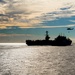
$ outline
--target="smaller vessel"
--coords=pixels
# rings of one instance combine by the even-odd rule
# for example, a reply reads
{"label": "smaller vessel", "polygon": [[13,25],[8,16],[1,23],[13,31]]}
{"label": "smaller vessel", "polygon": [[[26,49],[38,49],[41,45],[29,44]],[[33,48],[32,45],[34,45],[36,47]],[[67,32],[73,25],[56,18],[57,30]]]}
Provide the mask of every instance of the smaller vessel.
{"label": "smaller vessel", "polygon": [[69,28],[71,27],[67,28],[67,30],[73,30],[75,28]]}
{"label": "smaller vessel", "polygon": [[50,36],[49,38],[48,31],[46,31],[46,35],[45,40],[26,40],[26,44],[29,46],[45,46],[49,45],[56,46],[66,46],[71,45],[72,42],[73,41],[65,36],[59,35],[53,40],[49,40]]}

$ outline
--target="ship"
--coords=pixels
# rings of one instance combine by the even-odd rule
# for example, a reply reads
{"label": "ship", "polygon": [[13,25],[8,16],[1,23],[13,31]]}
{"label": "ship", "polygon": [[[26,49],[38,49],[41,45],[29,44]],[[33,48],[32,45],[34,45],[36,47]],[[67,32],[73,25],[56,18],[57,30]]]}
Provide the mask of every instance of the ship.
{"label": "ship", "polygon": [[48,45],[53,46],[66,46],[71,45],[72,41],[71,39],[67,38],[67,37],[62,35],[58,35],[54,40],[49,40],[50,38],[48,34],[48,31],[46,31],[46,35],[44,40],[26,40],[26,44],[29,46],[50,46]]}

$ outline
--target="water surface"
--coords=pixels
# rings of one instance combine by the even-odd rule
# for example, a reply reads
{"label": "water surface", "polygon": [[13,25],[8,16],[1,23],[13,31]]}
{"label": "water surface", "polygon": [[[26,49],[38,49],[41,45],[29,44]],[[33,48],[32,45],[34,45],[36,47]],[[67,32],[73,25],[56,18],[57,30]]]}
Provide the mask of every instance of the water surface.
{"label": "water surface", "polygon": [[5,44],[3,45],[4,44],[0,45],[0,75],[75,75],[75,44],[74,44],[71,46],[64,46],[66,47],[62,46],[61,47],[55,46],[27,46],[24,44],[22,44],[18,45],[20,44],[12,45],[13,44],[7,45]]}

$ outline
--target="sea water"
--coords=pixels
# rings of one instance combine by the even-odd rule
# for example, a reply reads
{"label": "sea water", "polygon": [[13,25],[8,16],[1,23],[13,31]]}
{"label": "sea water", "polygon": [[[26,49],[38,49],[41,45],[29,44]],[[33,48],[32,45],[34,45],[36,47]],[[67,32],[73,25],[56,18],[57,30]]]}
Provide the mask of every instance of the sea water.
{"label": "sea water", "polygon": [[25,44],[10,44],[4,43],[6,44],[0,44],[0,75],[75,75],[75,44],[74,44],[70,46],[59,46],[61,47],[57,46],[28,46]]}

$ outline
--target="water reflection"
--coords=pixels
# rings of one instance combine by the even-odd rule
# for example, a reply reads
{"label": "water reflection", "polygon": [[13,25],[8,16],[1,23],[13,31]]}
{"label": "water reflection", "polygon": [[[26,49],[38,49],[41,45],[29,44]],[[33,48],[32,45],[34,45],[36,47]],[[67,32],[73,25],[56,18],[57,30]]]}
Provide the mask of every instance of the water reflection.
{"label": "water reflection", "polygon": [[3,46],[0,46],[1,50],[0,51],[0,74],[3,75],[75,75],[75,58],[74,60],[75,56],[75,52],[74,49],[75,47],[73,46],[62,47],[46,46],[46,47],[44,46],[40,47],[42,46],[37,46],[39,47],[35,46],[34,47],[28,46],[30,47],[22,45],[17,48],[14,47],[16,46],[12,46],[14,48],[10,48],[12,47],[10,46],[4,46],[4,49]]}

